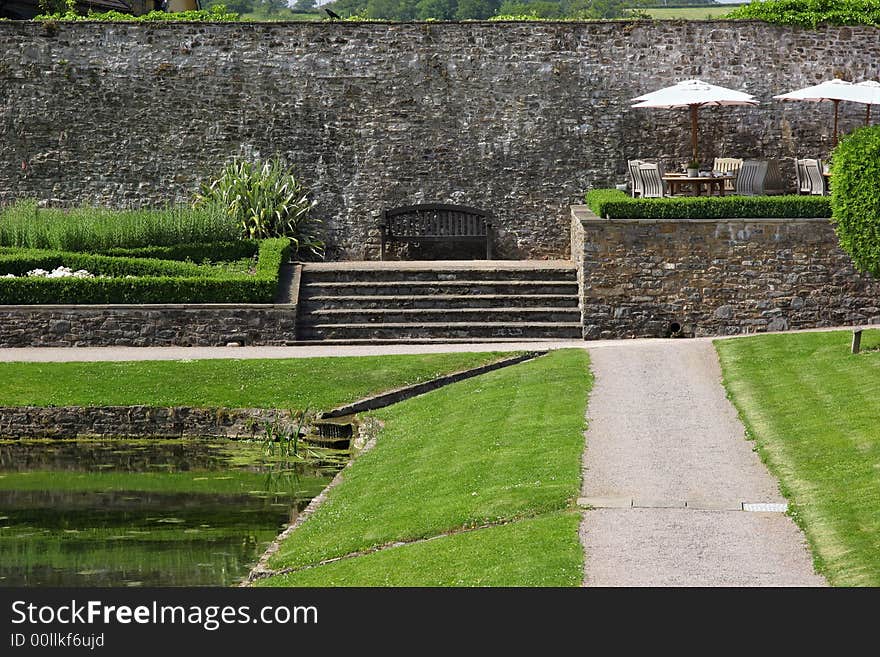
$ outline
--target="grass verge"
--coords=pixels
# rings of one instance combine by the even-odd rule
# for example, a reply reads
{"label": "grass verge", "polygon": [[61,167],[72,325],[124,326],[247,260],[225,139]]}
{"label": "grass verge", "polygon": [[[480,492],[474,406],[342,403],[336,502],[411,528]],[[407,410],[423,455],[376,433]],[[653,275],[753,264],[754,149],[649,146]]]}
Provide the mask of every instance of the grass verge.
{"label": "grass verge", "polygon": [[[346,470],[342,483],[331,491],[325,503],[283,543],[268,565],[275,569],[296,568],[402,541],[413,541],[484,524],[520,520],[550,514],[545,521],[568,538],[555,540],[541,560],[521,554],[523,572],[504,571],[522,535],[516,527],[434,540],[412,553],[422,560],[444,560],[430,552],[461,549],[455,581],[479,585],[491,579],[494,584],[519,585],[543,580],[573,585],[580,581],[582,554],[578,541],[576,522],[561,512],[569,507],[580,488],[586,401],[591,382],[587,354],[582,350],[562,350],[539,359],[477,377],[401,403],[375,413],[386,424],[375,448],[360,457]],[[351,564],[339,565],[346,583],[375,582],[394,577],[381,569],[395,567],[396,558],[377,554],[353,558]],[[439,577],[425,571],[402,580],[413,585],[436,584]],[[510,550],[482,550],[483,541],[506,541],[510,537]],[[263,585],[300,583],[298,576],[268,581]],[[492,572],[509,572],[510,579],[489,577]],[[472,566],[466,554],[473,548]]]}
{"label": "grass verge", "polygon": [[127,405],[219,407],[234,408],[328,409],[380,392],[432,379],[441,375],[486,364],[508,355],[501,353],[458,353],[369,357],[336,357],[326,358],[249,360],[227,359],[184,361],[154,361],[71,363],[0,363],[0,406],[72,406]]}
{"label": "grass verge", "polygon": [[580,515],[571,511],[554,513],[532,519],[446,536],[430,541],[409,544],[351,559],[347,559],[256,582],[256,586],[500,586],[570,586],[580,581],[582,553],[577,537]]}
{"label": "grass verge", "polygon": [[783,494],[791,501],[792,515],[805,532],[810,543],[818,570],[834,585],[880,586],[880,377],[880,331],[866,331],[863,341],[864,354],[849,354],[850,332],[838,332],[773,335],[714,342],[720,357],[725,385],[764,461],[780,481]]}

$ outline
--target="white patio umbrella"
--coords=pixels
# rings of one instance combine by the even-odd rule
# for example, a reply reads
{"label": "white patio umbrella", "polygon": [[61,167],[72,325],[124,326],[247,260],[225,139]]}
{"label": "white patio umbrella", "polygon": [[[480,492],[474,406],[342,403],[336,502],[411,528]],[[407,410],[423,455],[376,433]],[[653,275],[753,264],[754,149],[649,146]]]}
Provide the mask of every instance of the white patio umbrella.
{"label": "white patio umbrella", "polygon": [[869,80],[854,85],[859,89],[861,94],[864,94],[863,99],[855,102],[860,102],[866,105],[865,125],[870,125],[871,105],[880,105],[880,82]]}
{"label": "white patio umbrella", "polygon": [[631,106],[635,108],[663,108],[670,109],[686,107],[690,109],[691,123],[692,151],[693,160],[697,160],[698,151],[697,126],[699,108],[705,106],[714,106],[757,105],[758,101],[750,94],[710,84],[696,79],[679,82],[675,85],[631,99],[637,103]]}
{"label": "white patio umbrella", "polygon": [[835,147],[838,142],[838,124],[839,102],[844,101],[862,103],[869,105],[866,115],[866,122],[870,118],[870,104],[880,104],[880,89],[872,86],[878,83],[855,85],[850,82],[839,79],[832,79],[816,85],[773,97],[785,101],[799,101],[816,102],[831,101],[834,106],[834,131],[832,143]]}

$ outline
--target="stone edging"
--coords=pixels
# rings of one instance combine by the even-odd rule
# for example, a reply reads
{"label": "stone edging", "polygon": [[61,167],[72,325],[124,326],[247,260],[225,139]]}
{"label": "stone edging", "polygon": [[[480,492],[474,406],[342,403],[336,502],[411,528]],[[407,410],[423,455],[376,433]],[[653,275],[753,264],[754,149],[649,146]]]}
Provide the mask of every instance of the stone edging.
{"label": "stone edging", "polygon": [[531,351],[520,355],[503,359],[478,367],[441,376],[432,380],[399,388],[359,400],[350,404],[321,413],[318,417],[322,419],[339,417],[386,407],[412,397],[432,391],[444,386],[492,371],[530,360],[546,354],[548,351]]}

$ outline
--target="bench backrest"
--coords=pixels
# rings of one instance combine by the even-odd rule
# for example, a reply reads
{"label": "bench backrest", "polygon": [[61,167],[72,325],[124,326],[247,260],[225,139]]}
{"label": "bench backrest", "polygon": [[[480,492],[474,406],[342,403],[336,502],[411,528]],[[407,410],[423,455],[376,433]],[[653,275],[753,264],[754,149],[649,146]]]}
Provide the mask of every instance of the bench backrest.
{"label": "bench backrest", "polygon": [[491,213],[471,207],[442,204],[420,204],[383,211],[382,221],[391,235],[400,237],[435,236],[464,237],[479,237],[486,236],[491,226]]}

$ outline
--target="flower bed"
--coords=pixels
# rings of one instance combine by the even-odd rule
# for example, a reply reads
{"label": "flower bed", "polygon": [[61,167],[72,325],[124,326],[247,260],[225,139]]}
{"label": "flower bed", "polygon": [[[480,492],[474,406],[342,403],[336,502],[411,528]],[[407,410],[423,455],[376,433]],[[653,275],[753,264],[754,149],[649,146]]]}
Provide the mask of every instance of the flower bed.
{"label": "flower bed", "polygon": [[[97,255],[73,252],[5,248],[0,250],[0,304],[132,304],[157,303],[271,303],[276,295],[280,266],[287,258],[289,239],[265,239],[259,242],[257,258],[252,272],[236,271],[224,266],[148,258]],[[60,267],[87,272],[93,276],[27,276],[35,270],[56,270]]]}

